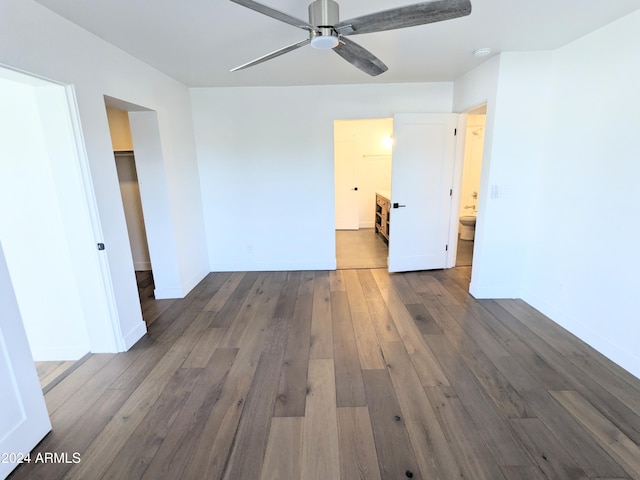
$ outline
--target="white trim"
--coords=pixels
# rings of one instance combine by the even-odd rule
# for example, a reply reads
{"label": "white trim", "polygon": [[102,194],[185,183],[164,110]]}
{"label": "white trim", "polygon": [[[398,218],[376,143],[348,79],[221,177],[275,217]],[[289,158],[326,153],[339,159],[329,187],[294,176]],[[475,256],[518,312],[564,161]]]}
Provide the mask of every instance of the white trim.
{"label": "white trim", "polygon": [[152,266],[151,262],[134,262],[134,270],[137,271],[150,271],[152,270]]}
{"label": "white trim", "polygon": [[603,355],[638,378],[640,378],[640,356],[633,352],[628,351],[601,334],[601,333],[585,325],[570,315],[558,308],[534,295],[524,295],[523,300],[528,304],[549,318],[554,322],[586,343]]}
{"label": "white trim", "polygon": [[455,267],[457,258],[457,245],[459,229],[459,218],[464,160],[466,135],[467,113],[458,114],[456,142],[456,148],[453,173],[451,188],[453,192],[451,198],[451,214],[450,218],[448,250],[446,268],[451,268]]}
{"label": "white trim", "polygon": [[181,287],[157,289],[154,290],[154,295],[156,299],[172,299],[183,298],[211,272],[205,270],[201,270],[198,274],[192,277],[187,283],[183,283]]}
{"label": "white trim", "polygon": [[[84,137],[79,119],[80,115],[73,85],[64,85],[65,89],[76,146],[78,162],[79,166],[92,228],[97,245],[104,238],[98,212],[93,182],[91,175]],[[113,336],[113,341],[116,351],[125,351],[125,345],[118,314],[116,297],[113,288],[112,278],[106,253],[102,251],[97,253],[101,274],[101,282],[104,290]]]}
{"label": "white trim", "polygon": [[176,287],[173,288],[154,289],[154,296],[156,300],[167,299],[178,299],[186,297],[183,290],[181,287]]}
{"label": "white trim", "polygon": [[290,262],[284,261],[280,262],[260,263],[236,263],[232,264],[216,263],[212,264],[212,271],[217,272],[252,271],[327,271],[336,270],[337,263],[335,258],[323,260],[307,260],[299,262]]}
{"label": "white trim", "polygon": [[136,343],[147,333],[147,328],[145,322],[139,322],[133,329],[126,334],[124,338],[124,342],[125,350],[129,350]]}
{"label": "white trim", "polygon": [[515,292],[513,286],[497,285],[492,285],[486,286],[477,284],[472,281],[470,285],[469,292],[475,299],[513,299],[520,298],[520,294]]}
{"label": "white trim", "polygon": [[[37,74],[9,65],[0,62],[0,68],[12,72],[14,72],[20,76],[20,82],[24,84],[25,77],[38,81],[37,85],[55,84],[53,85],[64,86],[66,85],[56,80],[51,79],[47,77]],[[11,78],[4,75],[2,76],[5,78]]]}
{"label": "white trim", "polygon": [[38,349],[38,356],[34,357],[34,361],[74,361],[80,359],[88,353],[86,349],[75,347],[65,347],[54,346],[50,347],[42,347]]}
{"label": "white trim", "polygon": [[195,275],[187,282],[182,284],[183,297],[187,295],[197,285],[210,273],[207,269],[202,269],[199,273]]}

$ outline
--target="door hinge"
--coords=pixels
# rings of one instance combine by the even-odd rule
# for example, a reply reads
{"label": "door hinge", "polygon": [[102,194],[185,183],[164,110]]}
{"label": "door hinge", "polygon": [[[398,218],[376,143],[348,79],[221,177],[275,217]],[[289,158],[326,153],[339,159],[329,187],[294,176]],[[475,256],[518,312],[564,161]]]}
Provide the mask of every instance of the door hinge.
{"label": "door hinge", "polygon": [[454,131],[454,136],[457,136],[457,128],[455,128]]}
{"label": "door hinge", "polygon": [[448,251],[448,245],[445,246],[445,251]]}
{"label": "door hinge", "polygon": [[97,243],[97,249],[100,251],[105,250],[105,244],[103,243]]}
{"label": "door hinge", "polygon": [[450,196],[452,196],[452,194],[453,190],[451,188],[450,190]]}

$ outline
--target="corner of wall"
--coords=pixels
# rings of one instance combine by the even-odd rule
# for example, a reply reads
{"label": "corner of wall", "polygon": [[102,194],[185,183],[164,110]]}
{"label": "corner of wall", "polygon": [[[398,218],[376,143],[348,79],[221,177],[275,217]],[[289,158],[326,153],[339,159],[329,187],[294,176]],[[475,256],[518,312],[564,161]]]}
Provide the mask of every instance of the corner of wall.
{"label": "corner of wall", "polygon": [[183,297],[187,295],[194,288],[210,273],[207,269],[203,267],[199,272],[182,284]]}
{"label": "corner of wall", "polygon": [[147,333],[147,328],[144,320],[133,327],[128,333],[124,335],[124,351],[127,351],[134,345]]}
{"label": "corner of wall", "polygon": [[533,292],[525,292],[522,297],[523,300],[537,310],[593,348],[606,357],[635,376],[640,379],[640,358],[636,352],[632,352],[605,336],[600,332],[589,327],[569,313],[558,307],[550,303],[540,296],[535,295]]}

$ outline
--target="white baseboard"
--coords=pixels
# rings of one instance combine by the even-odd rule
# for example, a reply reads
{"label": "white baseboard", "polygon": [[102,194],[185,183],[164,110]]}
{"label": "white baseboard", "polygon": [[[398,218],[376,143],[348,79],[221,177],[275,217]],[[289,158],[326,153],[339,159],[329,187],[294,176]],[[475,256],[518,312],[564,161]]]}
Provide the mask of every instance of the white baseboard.
{"label": "white baseboard", "polygon": [[471,282],[469,292],[475,299],[509,299],[520,298],[520,292],[515,291],[512,286],[488,285],[490,286],[482,285],[478,285],[477,283]]}
{"label": "white baseboard", "polygon": [[143,322],[139,322],[136,326],[125,335],[124,336],[124,343],[125,351],[127,351],[139,340],[144,336],[147,332],[146,324]]}
{"label": "white baseboard", "polygon": [[636,377],[640,379],[640,358],[637,352],[631,352],[617,344],[616,342],[604,336],[599,332],[585,325],[575,318],[550,304],[544,300],[534,295],[524,295],[523,300],[562,327],[576,336],[606,357]]}
{"label": "white baseboard", "polygon": [[290,262],[266,262],[246,263],[242,262],[232,263],[226,263],[216,262],[211,265],[211,271],[216,272],[251,271],[307,271],[316,270],[320,271],[335,270],[337,264],[335,258],[321,260],[319,259],[310,261]]}
{"label": "white baseboard", "polygon": [[185,296],[181,287],[177,287],[173,288],[154,289],[154,296],[156,300],[165,299],[179,299]]}
{"label": "white baseboard", "polygon": [[35,349],[38,351],[32,351],[33,361],[74,361],[79,359],[88,353],[86,349],[75,347],[65,347],[61,348],[55,347],[46,347]]}
{"label": "white baseboard", "polygon": [[185,283],[184,281],[180,287],[168,288],[158,288],[154,289],[154,295],[156,299],[178,299],[183,298],[210,272],[204,268]]}
{"label": "white baseboard", "polygon": [[208,275],[209,271],[203,268],[202,270],[192,277],[192,278],[182,285],[183,297],[185,296]]}

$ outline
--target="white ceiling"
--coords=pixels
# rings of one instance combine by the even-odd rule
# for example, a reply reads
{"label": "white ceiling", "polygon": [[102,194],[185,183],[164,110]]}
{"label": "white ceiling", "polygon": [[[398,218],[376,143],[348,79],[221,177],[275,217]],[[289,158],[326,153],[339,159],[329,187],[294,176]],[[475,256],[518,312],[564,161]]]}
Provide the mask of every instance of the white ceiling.
{"label": "white ceiling", "polygon": [[[101,1],[35,0],[41,4],[185,84],[194,87],[219,86],[302,85],[452,81],[487,59],[477,59],[471,54],[476,48],[489,47],[495,52],[555,49],[640,8],[640,0],[471,0],[474,9],[469,17],[393,31],[349,37],[369,50],[389,66],[389,70],[377,77],[370,77],[346,62],[332,51],[320,51],[307,46],[246,70],[230,73],[230,69],[281,47],[308,38],[305,32],[226,0],[115,0]],[[413,3],[409,0],[340,0],[340,18],[345,19]],[[303,20],[308,20],[307,0],[257,0],[271,7]]]}

